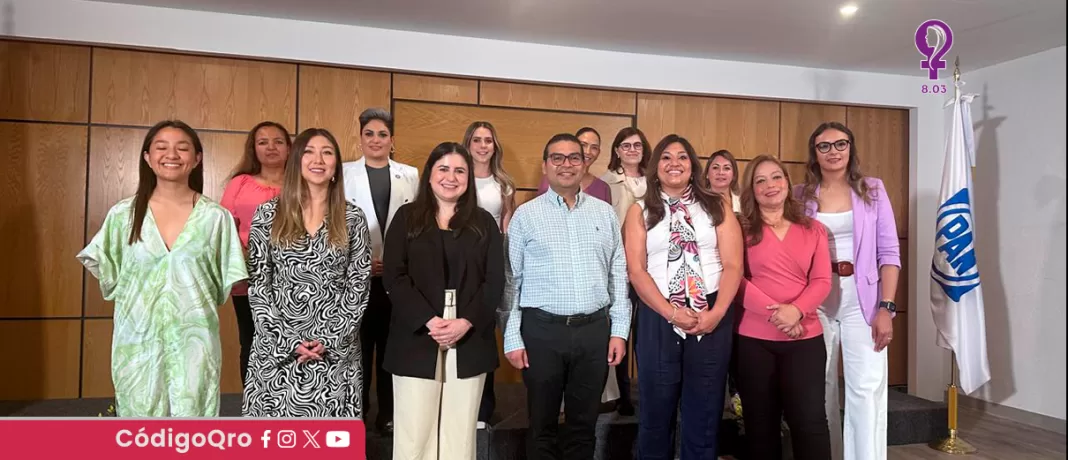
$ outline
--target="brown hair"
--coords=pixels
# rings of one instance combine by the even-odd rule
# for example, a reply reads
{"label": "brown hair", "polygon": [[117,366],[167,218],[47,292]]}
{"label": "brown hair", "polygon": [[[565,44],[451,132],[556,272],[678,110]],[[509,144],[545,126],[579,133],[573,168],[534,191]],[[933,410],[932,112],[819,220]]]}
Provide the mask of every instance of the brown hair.
{"label": "brown hair", "polygon": [[710,189],[711,185],[708,175],[711,166],[714,160],[718,157],[722,157],[728,160],[732,169],[732,180],[729,186],[729,190],[735,194],[740,194],[739,178],[740,174],[737,162],[735,158],[729,151],[724,149],[714,152],[706,162],[701,182],[704,186]]}
{"label": "brown hair", "polygon": [[309,128],[300,133],[294,141],[287,161],[282,190],[278,198],[278,206],[276,215],[272,224],[271,243],[281,247],[290,246],[307,234],[303,217],[303,205],[309,194],[308,186],[302,174],[301,161],[308,143],[313,137],[322,136],[330,142],[336,159],[333,178],[328,186],[327,210],[325,214],[326,226],[330,245],[345,250],[348,246],[348,239],[342,165],[338,143],[335,138],[328,130],[320,128]]}
{"label": "brown hair", "polygon": [[791,180],[787,171],[776,157],[764,154],[757,157],[750,161],[745,169],[743,190],[740,197],[742,214],[742,220],[747,246],[754,246],[760,243],[763,237],[764,222],[753,189],[753,182],[756,169],[765,162],[772,162],[780,169],[787,181],[786,191],[787,195],[784,203],[783,218],[789,222],[807,227],[811,225],[811,219],[806,216],[803,202],[797,199],[793,193]]}
{"label": "brown hair", "polygon": [[640,129],[633,127],[625,127],[618,132],[614,140],[610,150],[610,161],[608,166],[608,170],[616,173],[623,174],[622,162],[620,157],[615,150],[628,138],[635,135],[639,136],[643,146],[642,156],[639,165],[639,174],[646,175],[646,164],[650,161],[651,151],[651,147],[644,134]]}
{"label": "brown hair", "polygon": [[134,211],[131,231],[128,241],[130,245],[141,240],[141,231],[144,218],[147,213],[148,203],[157,185],[157,176],[145,158],[155,138],[162,129],[173,128],[181,130],[190,138],[196,155],[201,156],[200,160],[190,173],[188,180],[188,187],[199,194],[203,194],[203,146],[195,130],[185,123],[179,120],[165,120],[157,123],[146,133],[139,156],[139,180],[134,202]]}
{"label": "brown hair", "polygon": [[816,200],[816,188],[822,183],[822,171],[818,162],[817,153],[815,143],[816,138],[824,132],[832,129],[840,131],[846,135],[849,142],[849,157],[847,163],[846,180],[853,191],[867,204],[871,204],[872,193],[860,170],[860,160],[858,155],[853,132],[846,126],[838,122],[827,122],[820,125],[813,131],[808,143],[808,158],[806,166],[806,176],[801,199],[805,202]]}
{"label": "brown hair", "polygon": [[240,162],[230,177],[232,178],[242,174],[255,175],[261,173],[262,165],[256,154],[256,137],[260,129],[269,127],[279,129],[282,133],[285,140],[287,150],[292,148],[292,141],[290,137],[290,133],[279,123],[271,121],[262,121],[251,129],[247,136],[244,149],[244,153]]}
{"label": "brown hair", "polygon": [[689,182],[694,200],[709,214],[713,226],[717,226],[723,222],[724,218],[723,201],[719,194],[701,186],[699,177],[694,173],[700,170],[700,162],[692,145],[684,138],[675,134],[669,134],[658,143],[645,166],[646,181],[648,190],[643,199],[647,211],[646,228],[651,229],[665,217],[664,203],[661,194],[662,189],[658,174],[660,157],[669,145],[679,143],[687,153],[691,166],[691,175]]}

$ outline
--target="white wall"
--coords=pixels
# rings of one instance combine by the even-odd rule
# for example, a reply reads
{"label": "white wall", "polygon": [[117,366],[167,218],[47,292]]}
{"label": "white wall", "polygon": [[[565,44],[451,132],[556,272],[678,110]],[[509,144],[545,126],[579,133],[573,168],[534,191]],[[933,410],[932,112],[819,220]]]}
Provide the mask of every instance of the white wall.
{"label": "white wall", "polygon": [[[915,267],[928,267],[933,248],[934,216],[943,160],[944,94],[921,94],[921,86],[930,83],[917,65],[916,77],[602,51],[581,48],[542,45],[298,21],[70,0],[8,0],[13,17],[4,20],[6,33],[22,37],[111,44],[350,65],[365,67],[452,75],[605,87],[843,103],[910,108],[910,258]],[[935,331],[929,311],[929,280],[926,268],[909,271],[910,299],[909,389],[914,395],[940,401],[949,376],[948,353],[935,346]],[[911,31],[903,31],[902,46],[912,47]]]}
{"label": "white wall", "polygon": [[976,133],[977,167],[973,170],[977,248],[983,285],[992,381],[974,395],[987,401],[1065,420],[1065,225],[1066,151],[1065,146],[1066,48],[1062,47],[976,71],[967,78],[966,91],[981,94],[972,104]]}

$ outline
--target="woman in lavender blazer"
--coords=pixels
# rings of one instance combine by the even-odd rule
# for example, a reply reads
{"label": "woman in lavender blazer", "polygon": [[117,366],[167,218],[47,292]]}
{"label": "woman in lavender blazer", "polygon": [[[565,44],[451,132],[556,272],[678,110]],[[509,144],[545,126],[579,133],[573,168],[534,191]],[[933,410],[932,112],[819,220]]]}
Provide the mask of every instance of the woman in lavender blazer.
{"label": "woman in lavender blazer", "polygon": [[[861,175],[853,133],[841,123],[829,122],[819,126],[810,137],[806,179],[795,191],[805,202],[807,215],[826,225],[832,262],[832,291],[818,311],[827,348],[826,385],[826,408],[832,442],[833,460],[886,459],[887,394],[888,370],[886,349],[893,337],[892,319],[896,312],[895,298],[900,268],[900,251],[895,219],[883,181]],[[839,347],[842,352],[846,389],[844,429],[840,415],[837,365]]]}

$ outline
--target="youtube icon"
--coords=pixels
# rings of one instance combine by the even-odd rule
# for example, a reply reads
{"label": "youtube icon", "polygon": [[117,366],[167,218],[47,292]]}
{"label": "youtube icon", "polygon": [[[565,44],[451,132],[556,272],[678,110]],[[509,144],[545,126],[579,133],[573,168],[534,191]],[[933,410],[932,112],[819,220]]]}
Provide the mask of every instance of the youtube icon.
{"label": "youtube icon", "polygon": [[326,434],[326,446],[332,448],[348,448],[350,444],[350,436],[348,431],[328,431]]}

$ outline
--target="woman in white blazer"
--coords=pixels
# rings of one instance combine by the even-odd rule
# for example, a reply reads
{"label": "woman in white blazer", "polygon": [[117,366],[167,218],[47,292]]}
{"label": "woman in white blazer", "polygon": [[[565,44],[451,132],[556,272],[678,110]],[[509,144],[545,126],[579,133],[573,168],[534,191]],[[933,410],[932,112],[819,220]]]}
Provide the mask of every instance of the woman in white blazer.
{"label": "woman in white blazer", "polygon": [[[381,280],[384,236],[396,212],[403,205],[415,200],[418,184],[418,170],[414,167],[394,161],[393,126],[392,116],[384,109],[372,108],[364,111],[359,118],[362,157],[357,161],[345,163],[343,168],[346,199],[362,209],[367,219],[372,245],[372,259],[370,291],[367,308],[361,326],[363,400],[368,408],[372,373],[376,374],[376,397],[378,410],[375,425],[376,430],[387,434],[393,430],[393,405],[392,376],[383,370],[385,347],[388,336],[392,306]],[[372,372],[372,362],[378,363]]]}

